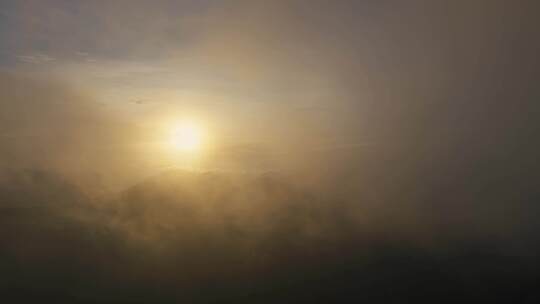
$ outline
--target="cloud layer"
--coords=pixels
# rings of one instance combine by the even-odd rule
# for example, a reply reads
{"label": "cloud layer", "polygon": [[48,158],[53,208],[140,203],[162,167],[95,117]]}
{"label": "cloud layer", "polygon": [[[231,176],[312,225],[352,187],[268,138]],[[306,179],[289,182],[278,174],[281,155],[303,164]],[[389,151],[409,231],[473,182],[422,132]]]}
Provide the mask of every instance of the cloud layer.
{"label": "cloud layer", "polygon": [[[509,302],[538,300],[538,213],[539,147],[535,140],[538,129],[538,23],[534,1],[358,1],[113,1],[28,1],[2,1],[0,8],[0,112],[0,294],[28,303],[44,299],[78,303],[218,303],[413,302],[427,300],[434,302]],[[194,172],[174,170],[180,159],[162,146],[167,122],[185,116],[204,117],[213,142]]]}

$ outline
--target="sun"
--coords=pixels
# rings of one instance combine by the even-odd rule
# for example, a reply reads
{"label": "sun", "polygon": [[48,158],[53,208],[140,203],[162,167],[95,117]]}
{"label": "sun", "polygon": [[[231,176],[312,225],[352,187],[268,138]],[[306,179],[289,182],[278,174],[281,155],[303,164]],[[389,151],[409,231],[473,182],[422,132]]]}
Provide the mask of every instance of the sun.
{"label": "sun", "polygon": [[191,152],[191,153],[199,151],[201,149],[203,142],[203,133],[201,127],[196,123],[192,121],[183,121],[176,124],[173,128],[171,138],[171,144],[173,148],[179,151],[186,152]]}

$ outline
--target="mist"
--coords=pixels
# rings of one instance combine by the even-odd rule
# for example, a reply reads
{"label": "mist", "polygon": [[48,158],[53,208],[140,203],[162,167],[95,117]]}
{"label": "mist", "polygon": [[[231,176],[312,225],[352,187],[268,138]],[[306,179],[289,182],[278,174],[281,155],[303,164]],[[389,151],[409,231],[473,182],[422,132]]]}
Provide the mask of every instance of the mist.
{"label": "mist", "polygon": [[[53,1],[1,1],[0,10],[0,102],[0,292],[6,301],[25,303],[47,300],[63,303],[310,303],[497,302],[536,303],[539,299],[536,284],[540,275],[538,225],[539,145],[534,139],[538,129],[538,36],[537,5],[532,1],[331,1],[167,1],[65,2]],[[207,134],[205,149],[186,156],[168,145],[171,121],[187,117],[201,121]]]}

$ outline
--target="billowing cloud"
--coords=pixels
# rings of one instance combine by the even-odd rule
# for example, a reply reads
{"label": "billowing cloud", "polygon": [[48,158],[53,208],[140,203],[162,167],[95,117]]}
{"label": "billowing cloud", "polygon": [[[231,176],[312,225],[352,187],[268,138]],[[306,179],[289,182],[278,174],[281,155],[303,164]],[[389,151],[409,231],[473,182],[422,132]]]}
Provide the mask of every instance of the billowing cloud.
{"label": "billowing cloud", "polygon": [[[286,303],[414,302],[428,298],[433,302],[463,302],[464,298],[485,302],[539,297],[533,289],[538,278],[537,195],[539,145],[534,141],[538,128],[538,23],[534,1],[301,1],[23,1],[0,2],[0,231],[0,294],[18,297],[20,303],[56,299],[61,302]],[[194,170],[182,171],[183,156],[166,145],[171,124],[184,117],[199,119],[208,134],[208,148],[198,156]]]}

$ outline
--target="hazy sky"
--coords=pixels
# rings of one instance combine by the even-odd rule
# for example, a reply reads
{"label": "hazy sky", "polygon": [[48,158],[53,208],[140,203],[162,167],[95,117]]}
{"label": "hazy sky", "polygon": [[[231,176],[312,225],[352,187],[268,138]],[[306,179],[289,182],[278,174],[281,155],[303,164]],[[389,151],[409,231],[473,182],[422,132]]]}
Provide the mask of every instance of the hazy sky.
{"label": "hazy sky", "polygon": [[[0,272],[0,299],[7,303],[33,303],[47,299],[70,303],[414,303],[427,298],[432,303],[540,301],[536,288],[540,272],[538,232],[540,164],[539,124],[540,110],[540,1],[534,0],[79,0],[0,0]],[[187,146],[202,139],[201,149],[183,150]]]}
{"label": "hazy sky", "polygon": [[[18,83],[32,79],[32,84],[19,84],[22,95],[16,107],[6,106],[5,117],[21,106],[28,120],[24,131],[35,137],[45,129],[68,130],[90,147],[74,156],[73,163],[92,163],[88,158],[111,159],[118,165],[123,160],[139,170],[174,166],[178,160],[155,146],[165,139],[169,122],[187,117],[201,121],[207,131],[212,148],[204,169],[232,167],[276,169],[293,164],[305,166],[353,158],[360,159],[378,149],[377,153],[402,155],[414,153],[438,155],[485,148],[474,145],[500,142],[524,121],[511,113],[520,101],[512,100],[516,93],[531,91],[533,74],[523,66],[532,64],[539,44],[529,39],[537,33],[533,1],[520,1],[510,6],[507,1],[188,1],[4,1],[0,5],[0,61],[2,73]],[[96,116],[71,128],[63,105],[56,109],[53,100],[66,99],[65,94],[72,94],[68,102],[74,111]],[[51,114],[49,119],[36,107],[19,105],[43,94],[40,90],[51,91],[42,102]],[[22,123],[13,123],[3,131],[3,138],[21,138]],[[102,136],[91,130],[97,125],[103,129]],[[66,139],[71,146],[81,146],[72,139]],[[74,159],[88,153],[84,162]],[[63,136],[50,135],[57,141]],[[12,90],[3,94],[20,94]]]}

